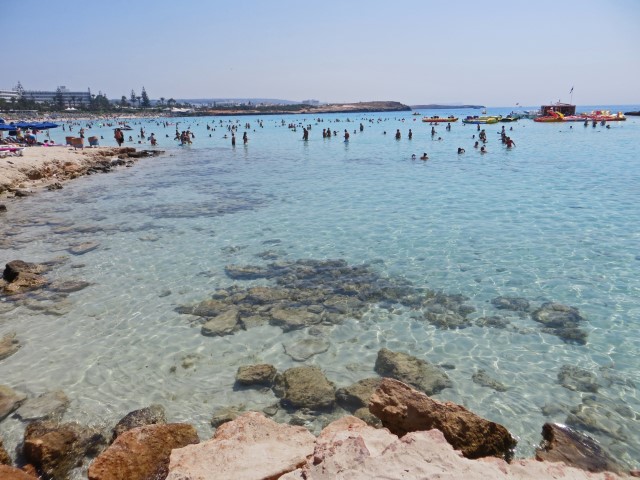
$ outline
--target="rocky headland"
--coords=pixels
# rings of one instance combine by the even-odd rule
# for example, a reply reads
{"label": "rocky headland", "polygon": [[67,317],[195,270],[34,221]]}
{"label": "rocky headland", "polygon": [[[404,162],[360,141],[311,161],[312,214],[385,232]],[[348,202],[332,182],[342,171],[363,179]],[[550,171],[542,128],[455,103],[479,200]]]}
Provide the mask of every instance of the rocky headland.
{"label": "rocky headland", "polygon": [[399,102],[391,101],[372,101],[368,102],[329,104],[315,106],[303,104],[295,105],[276,105],[254,106],[230,107],[209,109],[205,112],[199,111],[192,115],[205,115],[224,116],[231,115],[235,116],[240,115],[254,115],[297,114],[354,113],[381,112],[388,112],[411,111],[410,107]]}

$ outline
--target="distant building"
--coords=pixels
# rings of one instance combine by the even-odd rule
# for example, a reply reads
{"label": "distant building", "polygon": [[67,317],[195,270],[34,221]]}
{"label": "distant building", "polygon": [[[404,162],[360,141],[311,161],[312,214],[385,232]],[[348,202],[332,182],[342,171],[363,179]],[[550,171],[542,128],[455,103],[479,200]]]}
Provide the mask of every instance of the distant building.
{"label": "distant building", "polygon": [[309,100],[303,100],[302,99],[301,104],[305,105],[316,106],[317,106],[321,103],[317,100],[311,99]]}
{"label": "distant building", "polygon": [[576,109],[575,105],[564,103],[558,102],[554,104],[541,105],[541,109],[542,115],[548,115],[548,111],[552,111],[560,113],[565,116],[570,115],[575,115]]}
{"label": "distant building", "polygon": [[70,91],[64,86],[60,86],[54,91],[24,90],[22,94],[25,99],[34,101],[37,103],[55,103],[58,92],[58,89],[62,97],[64,105],[69,107],[82,106],[89,106],[91,99],[91,93],[89,88],[87,91]]}
{"label": "distant building", "polygon": [[18,100],[19,96],[19,92],[15,90],[0,90],[0,99],[5,100],[9,102],[13,99]]}

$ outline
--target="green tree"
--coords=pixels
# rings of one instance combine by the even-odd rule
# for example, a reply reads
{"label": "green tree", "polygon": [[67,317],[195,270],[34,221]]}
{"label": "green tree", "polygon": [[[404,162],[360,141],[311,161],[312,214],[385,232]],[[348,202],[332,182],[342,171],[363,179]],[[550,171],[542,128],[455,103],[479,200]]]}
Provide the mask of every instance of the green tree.
{"label": "green tree", "polygon": [[130,101],[131,105],[135,105],[136,101],[136,95],[134,90],[132,88],[130,96]]}
{"label": "green tree", "polygon": [[56,91],[56,93],[54,97],[54,103],[56,107],[57,108],[61,110],[64,108],[64,98],[60,87],[58,87]]}
{"label": "green tree", "polygon": [[125,95],[122,95],[121,100],[120,98],[120,103],[119,103],[121,107],[126,107],[128,105],[127,100]]}
{"label": "green tree", "polygon": [[148,96],[144,86],[142,87],[141,96],[141,106],[144,108],[149,108],[151,105],[150,100]]}

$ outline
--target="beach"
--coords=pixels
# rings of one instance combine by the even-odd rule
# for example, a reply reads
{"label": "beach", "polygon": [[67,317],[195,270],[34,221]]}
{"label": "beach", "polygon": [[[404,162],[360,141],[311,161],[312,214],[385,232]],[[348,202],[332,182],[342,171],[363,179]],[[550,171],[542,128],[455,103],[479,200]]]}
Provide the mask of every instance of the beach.
{"label": "beach", "polygon": [[[638,411],[636,346],[637,304],[633,226],[639,222],[634,206],[638,175],[626,153],[637,137],[638,124],[633,120],[605,127],[536,124],[523,120],[506,126],[517,146],[510,149],[500,143],[500,125],[487,126],[487,155],[474,148],[476,125],[431,126],[406,113],[379,113],[273,117],[128,119],[132,129],[126,148],[31,147],[0,160],[1,202],[9,206],[1,218],[6,233],[0,246],[3,264],[17,259],[46,266],[44,290],[16,299],[2,297],[0,336],[14,334],[21,347],[0,363],[4,383],[32,399],[61,389],[70,401],[62,418],[108,429],[127,413],[152,404],[162,404],[169,422],[192,424],[202,440],[213,435],[212,417],[231,409],[265,411],[277,422],[302,425],[318,435],[326,423],[349,412],[341,406],[319,413],[290,408],[273,387],[240,388],[235,375],[242,366],[269,364],[281,375],[299,366],[317,367],[337,391],[383,374],[378,359],[384,349],[409,355],[436,368],[440,381],[430,396],[462,405],[483,417],[503,425],[519,439],[515,458],[532,458],[545,422],[567,423],[594,436],[631,470],[640,435],[632,420]],[[67,127],[104,137],[104,145],[114,145],[112,119],[68,122]],[[25,425],[11,415],[2,421],[9,451],[20,443]],[[162,155],[132,163],[151,146],[137,132],[155,133]],[[176,129],[193,132],[193,144],[182,146],[172,138]],[[60,143],[65,133],[59,129],[50,134]],[[330,139],[321,135],[328,127],[338,133]],[[411,158],[428,151],[429,162]],[[73,475],[85,479],[87,464]],[[235,147],[231,144],[231,127],[239,139]],[[302,140],[304,127],[310,130],[309,141]]]}

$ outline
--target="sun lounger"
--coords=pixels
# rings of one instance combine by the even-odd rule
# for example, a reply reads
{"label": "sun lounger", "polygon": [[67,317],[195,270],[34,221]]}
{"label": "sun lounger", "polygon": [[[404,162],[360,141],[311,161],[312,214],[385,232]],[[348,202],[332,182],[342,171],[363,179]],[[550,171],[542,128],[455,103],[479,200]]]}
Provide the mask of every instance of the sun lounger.
{"label": "sun lounger", "polygon": [[0,155],[5,156],[9,154],[17,156],[22,156],[23,151],[25,147],[16,147],[0,146]]}

